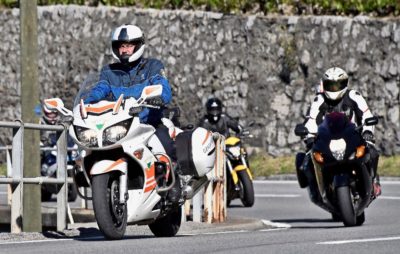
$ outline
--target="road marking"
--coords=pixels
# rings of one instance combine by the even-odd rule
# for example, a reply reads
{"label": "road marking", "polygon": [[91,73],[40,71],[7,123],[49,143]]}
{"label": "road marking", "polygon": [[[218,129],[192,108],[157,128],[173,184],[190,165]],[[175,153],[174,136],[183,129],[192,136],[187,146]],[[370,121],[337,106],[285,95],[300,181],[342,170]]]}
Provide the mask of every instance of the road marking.
{"label": "road marking", "polygon": [[360,239],[347,240],[335,241],[318,242],[315,244],[333,245],[344,244],[353,243],[372,242],[383,241],[387,241],[400,240],[400,236],[396,236],[398,237],[392,237],[378,238]]}
{"label": "road marking", "polygon": [[291,228],[291,225],[286,223],[283,223],[273,222],[269,220],[263,220],[261,221],[265,224],[263,225],[271,226],[277,228]]}
{"label": "road marking", "polygon": [[53,239],[48,239],[34,240],[22,241],[4,242],[0,242],[0,245],[8,245],[17,244],[36,243],[51,242],[60,241],[64,241],[83,240],[104,240],[106,239],[102,236],[93,236],[91,237],[78,237],[62,239],[63,238]]}
{"label": "road marking", "polygon": [[301,195],[297,194],[256,194],[255,197],[266,198],[273,198],[277,197],[280,198],[292,198],[301,197]]}
{"label": "road marking", "polygon": [[375,200],[382,200],[380,199],[391,200],[400,200],[400,197],[398,196],[380,196]]}

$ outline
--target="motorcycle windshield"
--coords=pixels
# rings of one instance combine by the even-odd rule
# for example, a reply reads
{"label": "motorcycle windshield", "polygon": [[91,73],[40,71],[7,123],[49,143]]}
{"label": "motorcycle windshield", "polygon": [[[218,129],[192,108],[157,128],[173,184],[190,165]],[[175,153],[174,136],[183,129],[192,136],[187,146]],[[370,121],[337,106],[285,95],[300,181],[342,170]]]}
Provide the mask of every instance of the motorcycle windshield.
{"label": "motorcycle windshield", "polygon": [[131,82],[129,73],[123,71],[117,70],[107,70],[100,73],[90,73],[81,85],[78,93],[75,99],[74,103],[74,107],[79,104],[82,99],[85,103],[91,95],[96,95],[97,101],[101,100],[114,101],[118,99],[112,94],[111,90],[106,87],[126,87],[130,86]]}

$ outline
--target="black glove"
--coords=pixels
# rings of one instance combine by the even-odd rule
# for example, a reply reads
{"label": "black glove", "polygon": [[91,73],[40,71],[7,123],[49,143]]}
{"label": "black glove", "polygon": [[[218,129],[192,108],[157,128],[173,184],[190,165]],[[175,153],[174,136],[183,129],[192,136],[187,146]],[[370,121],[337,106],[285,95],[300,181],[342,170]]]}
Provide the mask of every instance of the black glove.
{"label": "black glove", "polygon": [[375,143],[375,139],[373,133],[370,131],[364,131],[362,135],[363,139],[366,141],[370,142]]}
{"label": "black glove", "polygon": [[146,100],[148,104],[156,106],[163,106],[163,102],[161,98],[158,97],[149,99]]}
{"label": "black glove", "polygon": [[306,145],[307,151],[311,149],[314,143],[315,139],[314,137],[310,137],[306,139],[304,140],[306,141],[304,141]]}

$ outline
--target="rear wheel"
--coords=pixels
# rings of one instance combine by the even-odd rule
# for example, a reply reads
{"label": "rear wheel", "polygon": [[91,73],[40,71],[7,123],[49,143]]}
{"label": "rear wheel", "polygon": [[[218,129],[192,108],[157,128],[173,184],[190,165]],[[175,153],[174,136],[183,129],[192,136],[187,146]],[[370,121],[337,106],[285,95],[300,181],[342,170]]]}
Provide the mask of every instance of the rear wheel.
{"label": "rear wheel", "polygon": [[242,202],[245,207],[252,207],[254,203],[254,189],[252,181],[250,178],[250,177],[246,170],[242,170],[242,171],[237,172],[238,176],[241,186],[241,191],[240,198]]}
{"label": "rear wheel", "polygon": [[119,174],[102,174],[93,176],[92,181],[93,203],[93,207],[97,223],[100,229],[107,239],[114,240],[121,239],[124,235],[127,224],[127,209],[125,204],[121,204],[119,190]]}
{"label": "rear wheel", "polygon": [[149,225],[149,227],[153,234],[158,237],[168,237],[175,236],[179,230],[181,223],[182,216],[182,212],[180,206],[171,211],[164,217],[158,219]]}
{"label": "rear wheel", "polygon": [[354,209],[351,192],[349,186],[341,186],[336,188],[336,192],[338,201],[339,209],[341,213],[341,217],[345,226],[353,226],[357,225],[357,220]]}

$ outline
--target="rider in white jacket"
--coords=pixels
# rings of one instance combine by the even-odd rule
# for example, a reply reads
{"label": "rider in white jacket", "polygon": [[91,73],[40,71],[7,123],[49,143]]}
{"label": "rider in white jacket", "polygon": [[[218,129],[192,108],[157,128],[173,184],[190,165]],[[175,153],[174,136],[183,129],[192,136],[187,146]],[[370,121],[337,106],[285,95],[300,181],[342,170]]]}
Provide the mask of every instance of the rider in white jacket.
{"label": "rider in white jacket", "polygon": [[[342,68],[334,67],[329,69],[325,72],[321,81],[320,90],[311,105],[305,124],[305,126],[310,133],[317,133],[319,123],[320,124],[326,114],[334,111],[345,113],[354,124],[359,125],[364,123],[365,119],[373,116],[363,96],[358,92],[348,88],[348,75]],[[381,195],[381,189],[377,172],[377,168],[379,155],[375,147],[374,130],[374,126],[364,126],[362,132],[363,138],[370,144],[371,164],[375,174],[374,179],[374,197]],[[313,136],[309,134],[308,139],[306,139],[307,150],[311,149],[313,142]],[[305,162],[308,158],[306,156]]]}

